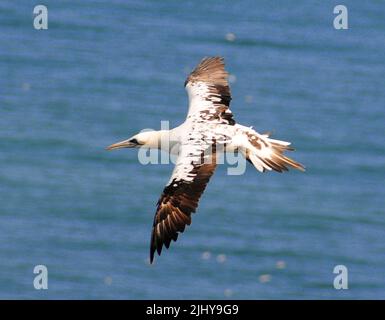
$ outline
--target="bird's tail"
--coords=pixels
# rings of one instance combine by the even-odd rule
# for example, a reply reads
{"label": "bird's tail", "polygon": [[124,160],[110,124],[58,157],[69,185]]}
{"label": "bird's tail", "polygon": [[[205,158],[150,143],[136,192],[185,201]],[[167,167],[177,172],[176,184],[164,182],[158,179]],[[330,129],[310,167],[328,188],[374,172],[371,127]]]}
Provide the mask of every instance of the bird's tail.
{"label": "bird's tail", "polygon": [[274,170],[279,172],[288,171],[288,166],[302,171],[306,171],[305,170],[303,165],[283,155],[285,151],[295,151],[290,145],[290,142],[282,141],[269,138],[270,133],[260,134],[251,128],[244,127],[243,133],[246,137],[245,142],[240,149],[243,154],[248,161],[253,164],[256,169],[261,172]]}

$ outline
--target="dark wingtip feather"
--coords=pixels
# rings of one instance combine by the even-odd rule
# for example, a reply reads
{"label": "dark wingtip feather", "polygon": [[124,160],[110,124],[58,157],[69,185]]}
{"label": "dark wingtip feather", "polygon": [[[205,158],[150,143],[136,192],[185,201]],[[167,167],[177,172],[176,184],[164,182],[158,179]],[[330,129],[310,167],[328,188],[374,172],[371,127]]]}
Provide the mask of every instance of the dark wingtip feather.
{"label": "dark wingtip feather", "polygon": [[152,264],[154,259],[154,255],[156,248],[154,244],[154,231],[152,231],[151,236],[150,253],[150,264]]}

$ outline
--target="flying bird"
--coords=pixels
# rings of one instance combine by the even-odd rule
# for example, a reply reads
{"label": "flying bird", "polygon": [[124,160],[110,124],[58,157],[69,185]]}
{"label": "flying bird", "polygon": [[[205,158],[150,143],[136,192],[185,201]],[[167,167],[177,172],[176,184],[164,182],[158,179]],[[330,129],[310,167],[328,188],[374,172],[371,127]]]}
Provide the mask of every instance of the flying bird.
{"label": "flying bird", "polygon": [[107,146],[108,150],[123,148],[137,148],[141,147],[159,149],[178,155],[173,172],[158,201],[152,229],[150,247],[150,263],[153,262],[155,251],[160,255],[163,245],[168,249],[172,240],[176,241],[179,234],[183,232],[186,226],[191,224],[191,216],[196,210],[199,200],[217,165],[217,155],[221,152],[240,152],[259,172],[272,171],[284,172],[290,167],[304,171],[303,165],[285,156],[284,151],[294,151],[289,142],[269,138],[269,133],[261,134],[250,127],[237,124],[229,107],[231,98],[228,75],[224,67],[224,59],[220,57],[208,57],[203,59],[187,78],[184,85],[188,94],[189,105],[186,120],[179,126],[170,130],[149,131],[139,133],[126,140]]}

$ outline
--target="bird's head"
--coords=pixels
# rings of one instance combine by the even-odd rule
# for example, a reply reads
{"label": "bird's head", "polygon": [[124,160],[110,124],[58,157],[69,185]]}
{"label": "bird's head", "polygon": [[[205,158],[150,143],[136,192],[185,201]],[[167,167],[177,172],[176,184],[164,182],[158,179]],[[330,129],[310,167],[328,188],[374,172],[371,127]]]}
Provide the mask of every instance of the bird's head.
{"label": "bird's head", "polygon": [[152,140],[154,133],[153,131],[149,131],[145,132],[141,132],[137,134],[126,140],[125,140],[112,144],[105,149],[110,150],[111,150],[123,148],[138,148],[138,147],[151,145]]}

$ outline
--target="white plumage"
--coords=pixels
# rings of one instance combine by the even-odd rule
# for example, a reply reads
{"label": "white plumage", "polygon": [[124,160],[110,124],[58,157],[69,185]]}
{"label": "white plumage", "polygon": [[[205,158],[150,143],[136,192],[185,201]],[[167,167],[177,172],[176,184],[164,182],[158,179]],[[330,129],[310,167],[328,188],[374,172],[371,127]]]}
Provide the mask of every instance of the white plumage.
{"label": "white plumage", "polygon": [[269,138],[269,134],[260,134],[253,129],[236,123],[229,108],[231,97],[229,85],[227,80],[228,74],[224,68],[223,58],[217,57],[204,58],[187,78],[185,84],[189,100],[189,108],[185,122],[174,129],[139,133],[129,139],[109,146],[108,150],[126,147],[142,147],[162,149],[169,152],[178,154],[174,170],[158,202],[151,235],[150,256],[150,261],[153,261],[155,250],[160,255],[163,245],[168,248],[172,240],[176,241],[178,236],[191,222],[191,215],[197,208],[199,199],[216,168],[218,152],[240,152],[260,172],[275,170],[279,172],[286,171],[288,166],[301,170],[305,170],[302,165],[287,157],[283,153],[288,150],[293,150],[288,142]]}

